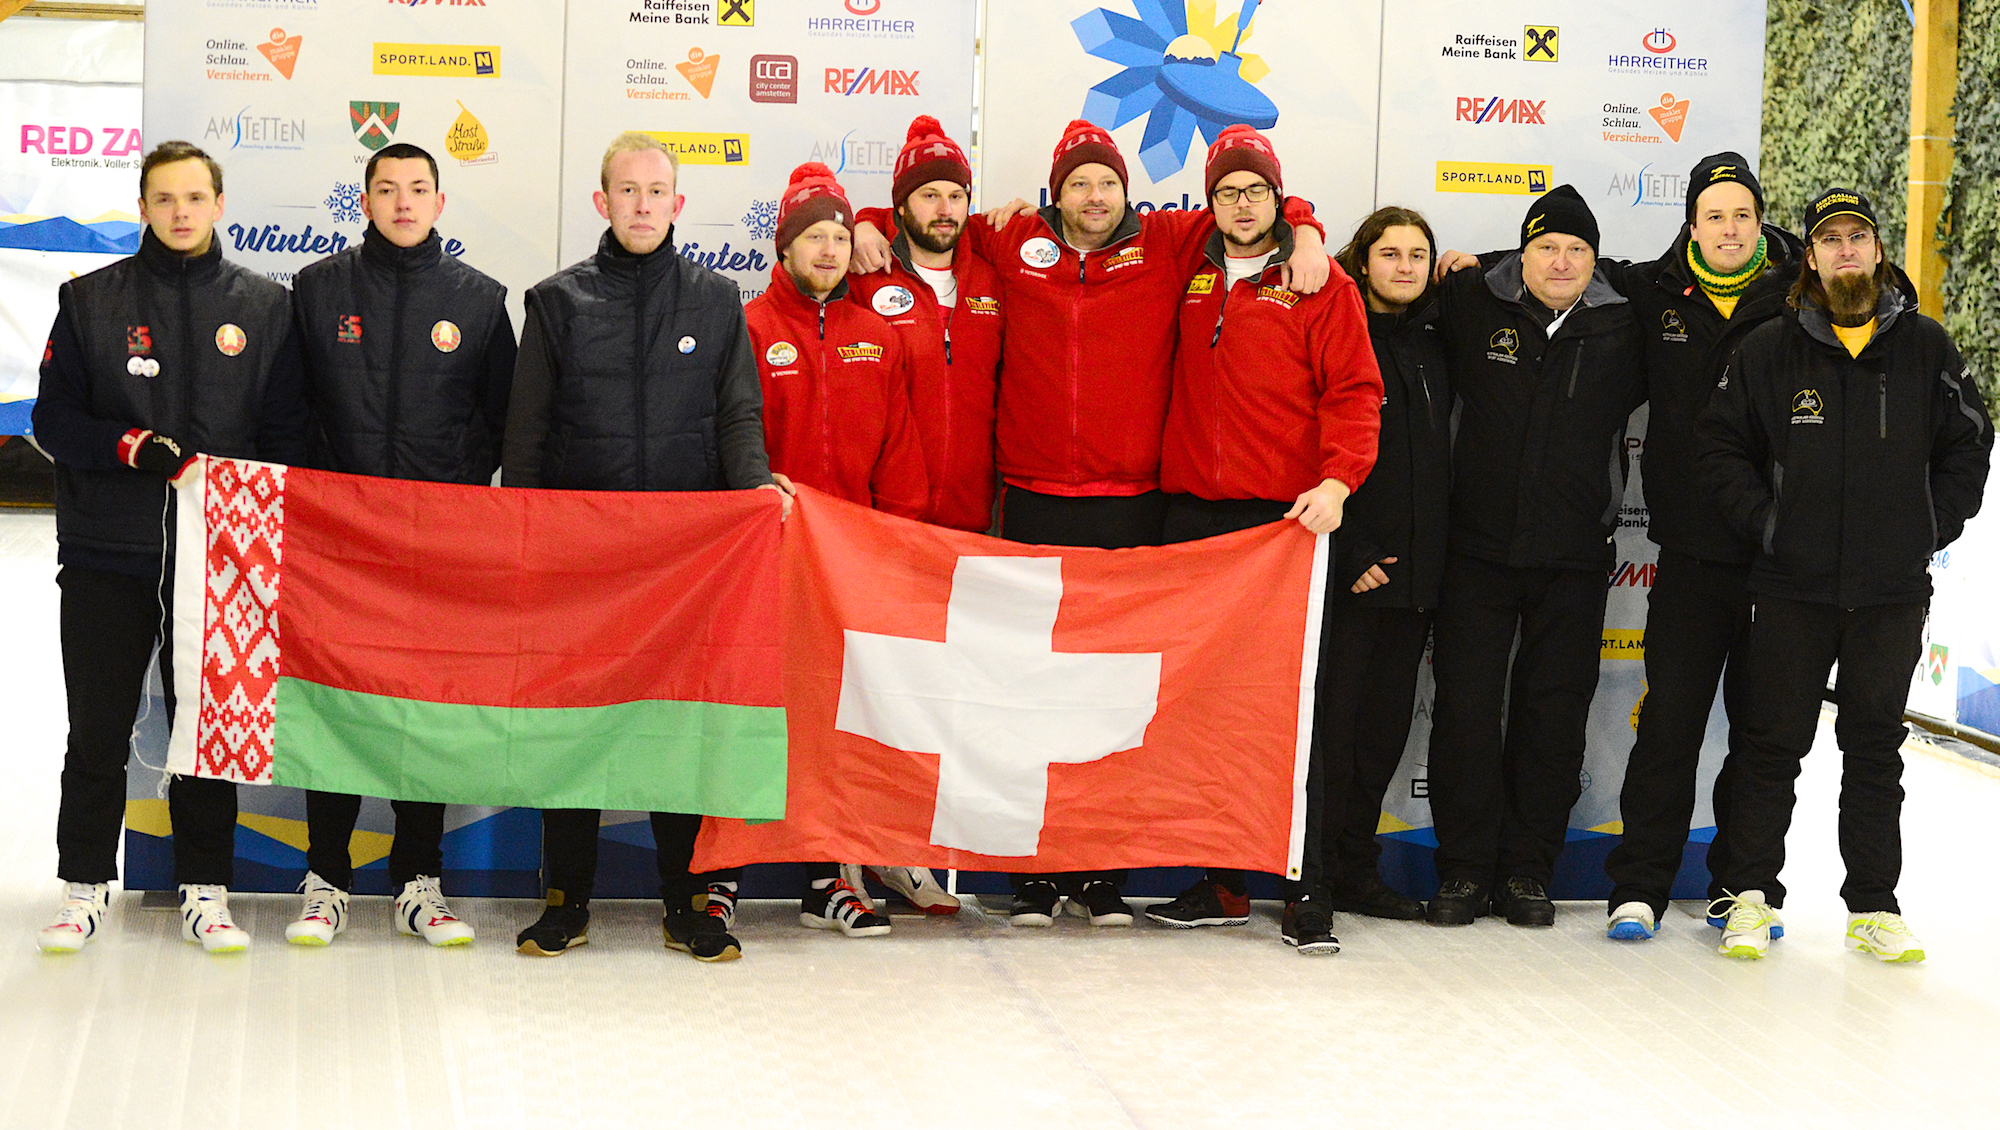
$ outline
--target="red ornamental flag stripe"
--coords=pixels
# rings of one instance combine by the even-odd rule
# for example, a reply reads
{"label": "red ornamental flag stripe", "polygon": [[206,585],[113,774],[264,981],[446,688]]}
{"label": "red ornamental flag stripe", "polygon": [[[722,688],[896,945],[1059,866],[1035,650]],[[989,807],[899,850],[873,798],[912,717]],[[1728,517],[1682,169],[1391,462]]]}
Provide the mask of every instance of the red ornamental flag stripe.
{"label": "red ornamental flag stripe", "polygon": [[1327,541],[1287,522],[1180,546],[1112,551],[1022,545],[910,522],[804,490],[782,542],[790,797],[784,821],[705,821],[695,861],[697,871],[754,862],[836,860],[1037,872],[1202,864],[1298,875]]}
{"label": "red ornamental flag stripe", "polygon": [[783,815],[785,760],[777,586],[778,500],[768,492],[658,493],[531,491],[379,479],[224,459],[204,459],[179,494],[173,643],[178,711],[168,757],[173,772],[401,799],[484,804],[684,811],[760,819]]}

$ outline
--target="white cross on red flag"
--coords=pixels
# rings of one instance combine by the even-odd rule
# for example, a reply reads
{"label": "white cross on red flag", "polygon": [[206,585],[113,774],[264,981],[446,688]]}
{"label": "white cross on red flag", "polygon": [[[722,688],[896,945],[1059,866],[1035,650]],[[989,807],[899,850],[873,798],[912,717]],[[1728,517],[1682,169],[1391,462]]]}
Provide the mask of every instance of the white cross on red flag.
{"label": "white cross on red flag", "polygon": [[819,860],[1038,872],[1191,865],[1230,867],[1297,876],[1327,542],[1287,522],[1180,546],[1114,551],[1021,545],[899,519],[805,490],[785,533],[781,571],[787,633],[785,677],[789,755],[786,819],[762,824],[710,819],[704,825],[693,866],[698,870],[760,862]]}

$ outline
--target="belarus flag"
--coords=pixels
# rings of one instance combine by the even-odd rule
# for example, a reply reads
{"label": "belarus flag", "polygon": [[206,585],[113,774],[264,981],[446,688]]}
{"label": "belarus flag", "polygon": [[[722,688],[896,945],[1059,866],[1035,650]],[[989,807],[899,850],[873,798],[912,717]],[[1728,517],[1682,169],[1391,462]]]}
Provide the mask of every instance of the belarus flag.
{"label": "belarus flag", "polygon": [[1039,872],[1168,865],[1208,865],[1298,875],[1327,540],[1286,522],[1187,545],[1116,551],[1023,545],[906,521],[804,489],[784,533],[785,691],[791,751],[787,818],[762,825],[707,820],[697,846],[696,869],[773,861],[833,861]]}
{"label": "belarus flag", "polygon": [[786,749],[779,668],[780,624],[776,603],[780,501],[769,491],[684,494],[514,490],[369,478],[210,457],[200,461],[179,496],[172,651],[178,707],[168,756],[171,772],[369,796],[484,805],[681,811],[757,819],[784,815]]}

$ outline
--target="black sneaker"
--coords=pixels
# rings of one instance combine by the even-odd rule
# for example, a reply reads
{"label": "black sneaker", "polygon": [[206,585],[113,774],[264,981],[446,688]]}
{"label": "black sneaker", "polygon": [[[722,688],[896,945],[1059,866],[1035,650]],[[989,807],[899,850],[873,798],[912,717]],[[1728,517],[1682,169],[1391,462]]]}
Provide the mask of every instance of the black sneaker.
{"label": "black sneaker", "polygon": [[1132,908],[1123,900],[1116,884],[1102,880],[1085,883],[1079,896],[1071,898],[1067,905],[1068,912],[1079,917],[1086,917],[1093,927],[1130,926],[1133,920]]}
{"label": "black sneaker", "polygon": [[688,953],[697,961],[712,962],[735,960],[741,956],[740,942],[727,931],[727,925],[719,913],[676,908],[663,917],[664,944],[667,948]]}
{"label": "black sneaker", "polygon": [[1518,926],[1551,926],[1555,923],[1556,911],[1542,884],[1531,878],[1517,876],[1506,879],[1493,900],[1493,911],[1506,917],[1510,924]]}
{"label": "black sneaker", "polygon": [[1301,955],[1333,954],[1340,952],[1340,943],[1331,931],[1330,915],[1327,906],[1317,902],[1301,900],[1286,903],[1281,926],[1281,940],[1287,945],[1296,947]]}
{"label": "black sneaker", "polygon": [[887,918],[868,909],[849,884],[835,879],[826,888],[810,888],[801,901],[800,921],[809,929],[838,930],[847,937],[871,937],[889,934],[893,927]]}
{"label": "black sneaker", "polygon": [[1219,883],[1204,877],[1188,888],[1173,900],[1148,908],[1145,913],[1148,918],[1171,927],[1189,929],[1198,927],[1243,925],[1249,921],[1249,900],[1247,895],[1233,895]]}
{"label": "black sneaker", "polygon": [[1473,880],[1455,879],[1444,882],[1437,894],[1429,903],[1426,918],[1430,924],[1445,926],[1460,926],[1469,925],[1489,912],[1489,897],[1484,885]]}
{"label": "black sneaker", "polygon": [[1017,927],[1046,927],[1052,924],[1062,897],[1052,882],[1038,880],[1025,883],[1015,891],[1009,914],[1010,924]]}
{"label": "black sneaker", "polygon": [[1386,919],[1403,920],[1417,920],[1425,917],[1425,905],[1389,886],[1373,871],[1333,882],[1328,891],[1328,907],[1333,910]]}
{"label": "black sneaker", "polygon": [[517,935],[517,950],[522,954],[547,957],[560,956],[569,949],[588,943],[589,909],[587,905],[548,905],[538,920]]}

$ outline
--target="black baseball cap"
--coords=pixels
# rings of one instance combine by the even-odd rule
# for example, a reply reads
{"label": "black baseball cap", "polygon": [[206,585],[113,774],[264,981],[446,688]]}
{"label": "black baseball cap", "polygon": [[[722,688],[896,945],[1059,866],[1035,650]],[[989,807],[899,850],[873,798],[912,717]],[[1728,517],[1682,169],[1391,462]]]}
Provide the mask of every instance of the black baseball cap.
{"label": "black baseball cap", "polygon": [[1807,206],[1805,218],[1805,237],[1810,240],[1817,228],[1830,219],[1844,215],[1856,217],[1867,223],[1871,229],[1879,229],[1879,224],[1869,199],[1856,190],[1842,187],[1834,187],[1825,191]]}

